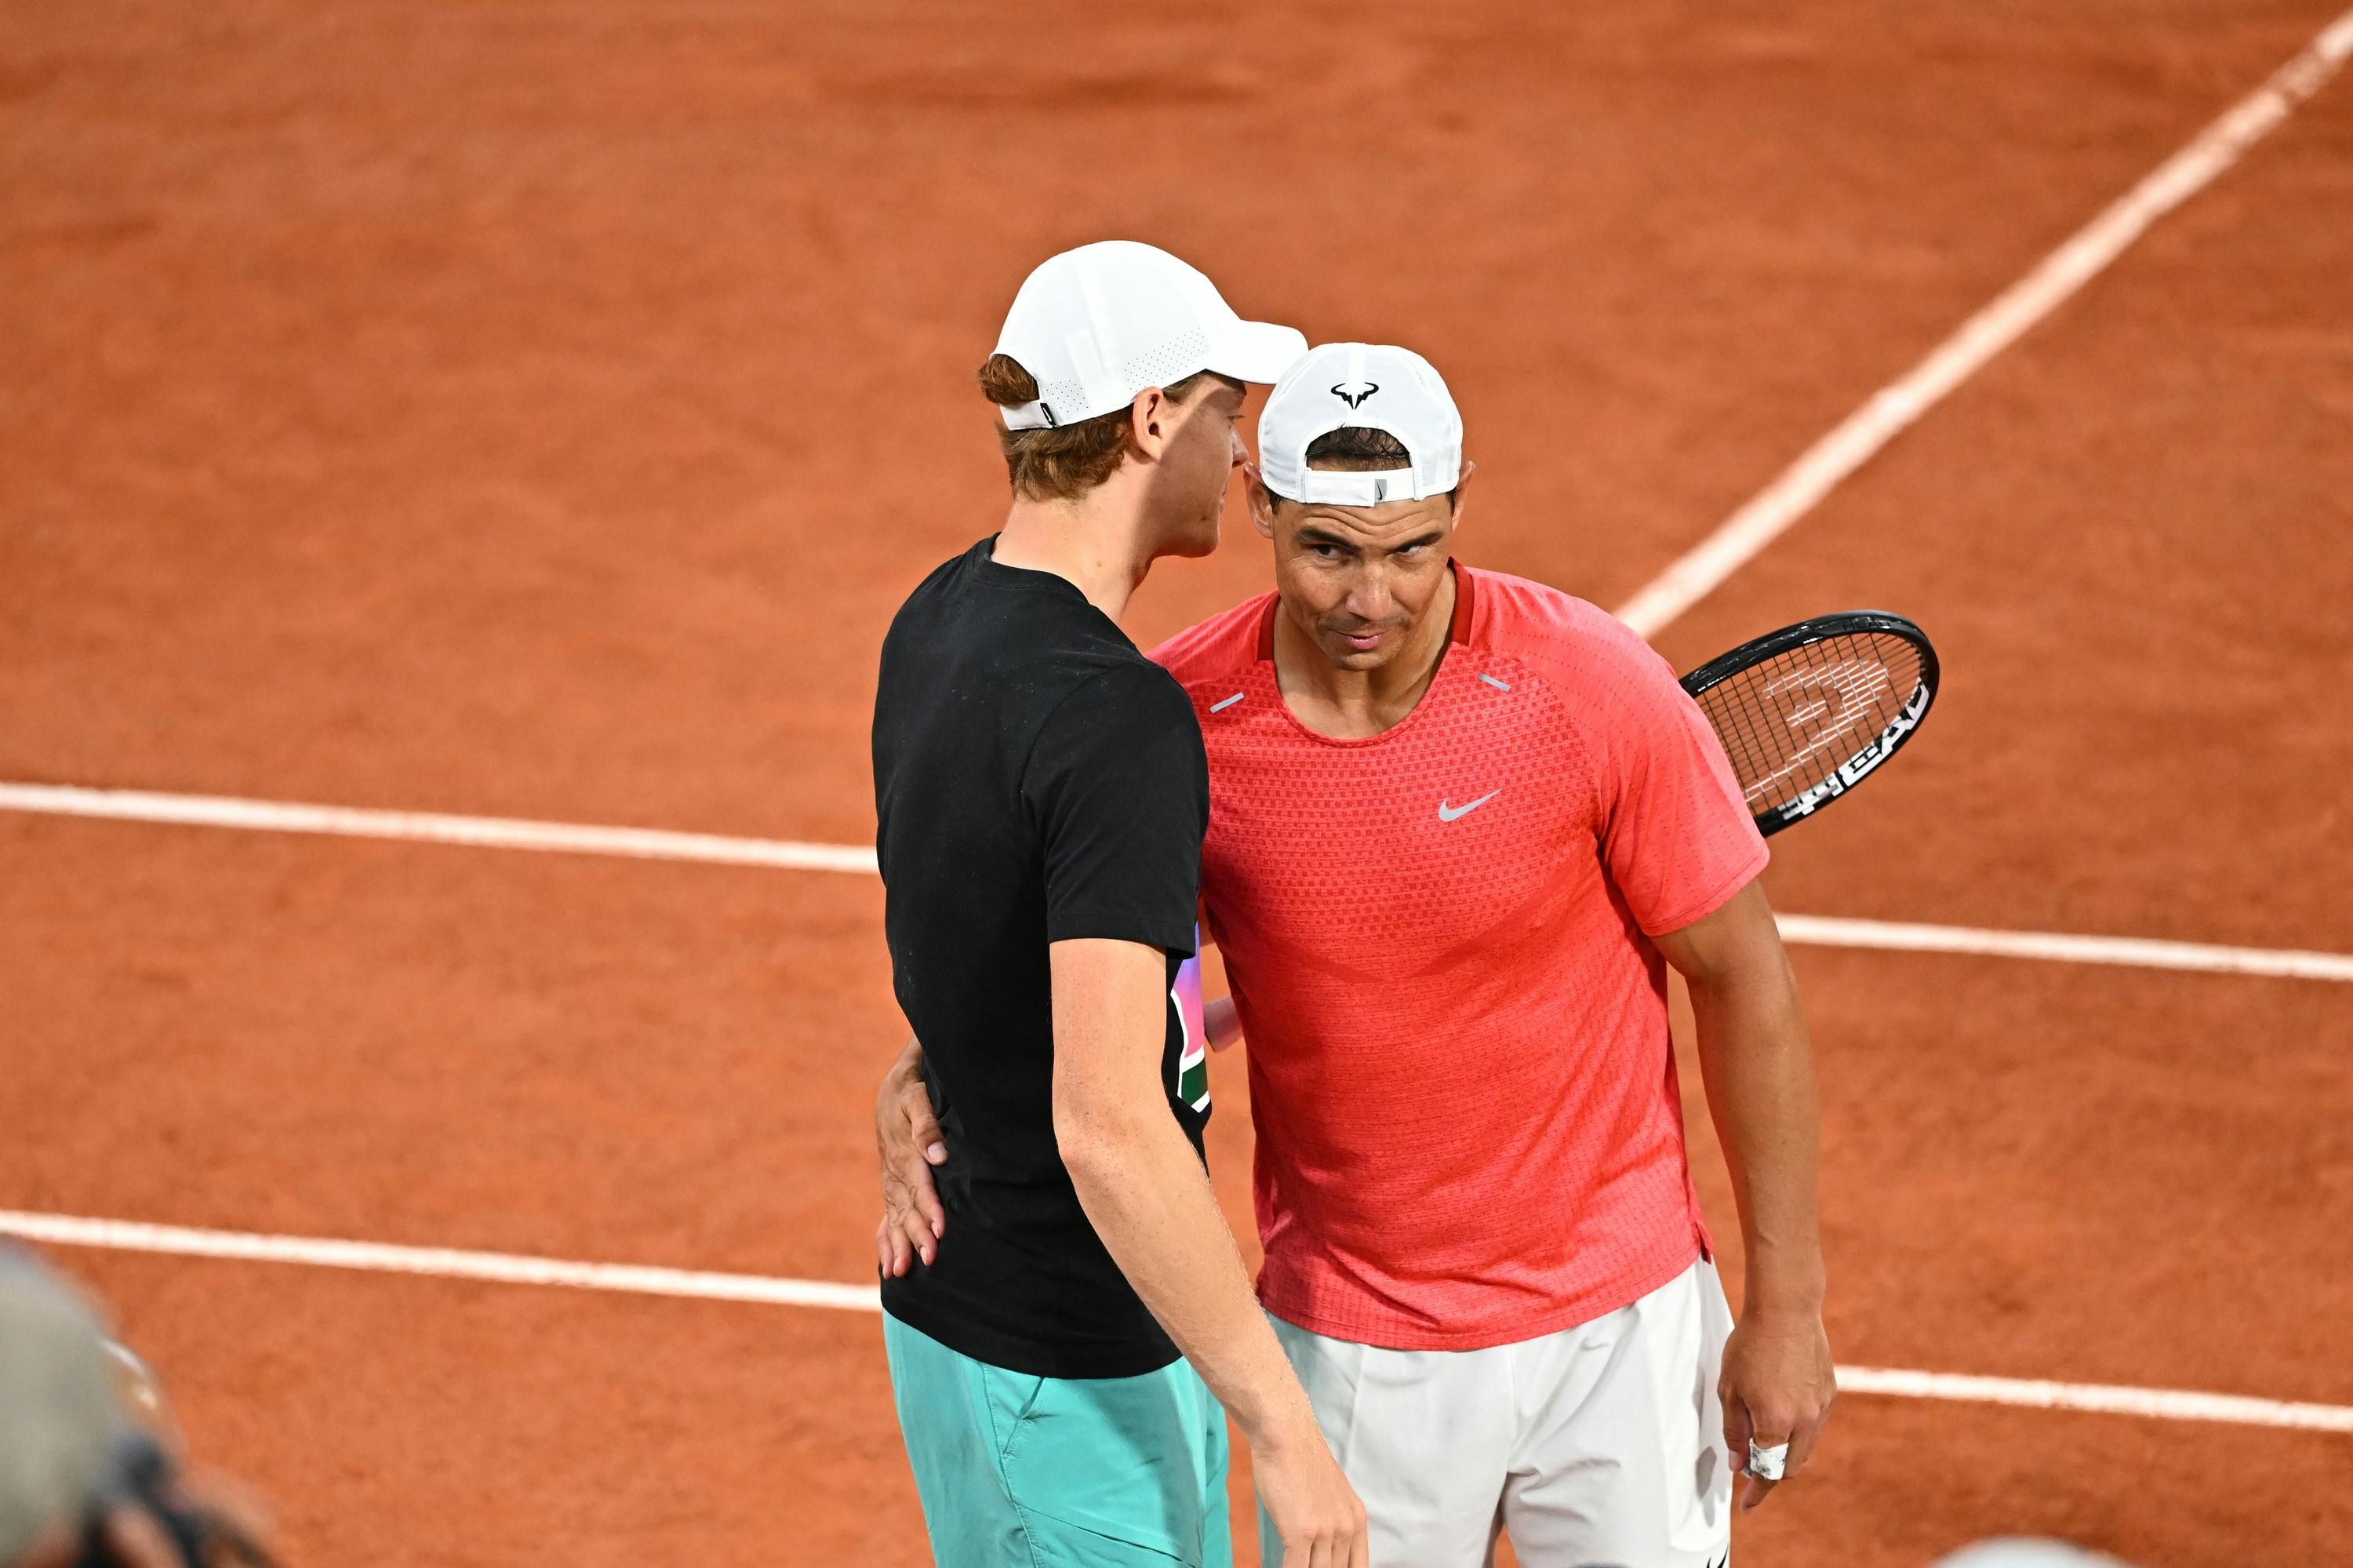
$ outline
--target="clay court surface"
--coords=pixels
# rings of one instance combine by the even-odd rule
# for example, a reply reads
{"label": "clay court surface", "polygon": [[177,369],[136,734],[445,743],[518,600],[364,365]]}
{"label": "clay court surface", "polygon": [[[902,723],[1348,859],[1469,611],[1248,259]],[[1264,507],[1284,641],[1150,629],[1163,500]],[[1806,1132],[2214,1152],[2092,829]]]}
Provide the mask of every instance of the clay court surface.
{"label": "clay court surface", "polygon": [[[1028,267],[1086,238],[1145,238],[1201,264],[1246,313],[1422,348],[1458,389],[1480,473],[1461,556],[1620,605],[1829,429],[2311,40],[2336,2],[1552,6],[682,5],[21,5],[0,10],[0,779],[667,828],[824,843],[871,842],[866,731],[879,640],[902,595],[1002,515],[1002,474],[970,376]],[[898,1042],[874,877],[0,813],[0,1209],[860,1283],[872,1276],[871,1086]],[[2340,79],[1655,641],[1679,668],[1800,616],[1869,604],[1909,613],[1938,641],[1948,682],[1923,736],[1855,800],[1775,841],[1775,906],[1818,916],[2353,952],[2353,735],[2341,694],[2353,631],[2353,82]],[[2345,983],[1812,946],[1794,948],[1822,1064],[1831,1337],[1842,1362],[2353,1405],[2353,1011]],[[702,1301],[61,1247],[168,1380],[199,1454],[270,1496],[296,1564],[926,1562],[872,1312]],[[1983,1534],[2060,1532],[2162,1567],[2344,1562],[2353,1535],[2353,1435],[1850,1393],[1811,1472],[1740,1527],[1742,1568],[1909,1568]],[[1265,586],[1267,552],[1235,508],[1219,556],[1155,574],[1129,622],[1145,643]],[[1219,1058],[1211,1157],[1231,1217],[1247,1231],[1248,1119],[1239,1058]],[[1719,1232],[1735,1230],[1719,1157],[1694,1097],[1694,1155]]]}

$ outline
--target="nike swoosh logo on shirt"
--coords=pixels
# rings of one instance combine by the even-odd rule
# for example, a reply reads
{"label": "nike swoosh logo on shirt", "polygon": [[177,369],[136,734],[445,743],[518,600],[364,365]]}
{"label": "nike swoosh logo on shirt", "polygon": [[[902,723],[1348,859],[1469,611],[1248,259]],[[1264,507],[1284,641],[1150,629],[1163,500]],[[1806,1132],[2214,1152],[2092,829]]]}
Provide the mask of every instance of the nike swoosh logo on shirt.
{"label": "nike swoosh logo on shirt", "polygon": [[1451,807],[1442,799],[1438,810],[1438,814],[1441,821],[1451,822],[1496,797],[1500,792],[1499,789],[1459,807]]}

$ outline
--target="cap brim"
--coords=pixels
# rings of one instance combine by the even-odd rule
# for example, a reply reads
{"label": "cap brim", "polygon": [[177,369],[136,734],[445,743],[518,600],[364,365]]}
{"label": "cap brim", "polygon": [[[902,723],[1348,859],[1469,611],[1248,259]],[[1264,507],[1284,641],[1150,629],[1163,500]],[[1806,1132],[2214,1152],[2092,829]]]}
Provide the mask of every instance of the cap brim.
{"label": "cap brim", "polygon": [[1309,352],[1305,334],[1292,327],[1238,319],[1221,335],[1205,369],[1248,383],[1271,385]]}

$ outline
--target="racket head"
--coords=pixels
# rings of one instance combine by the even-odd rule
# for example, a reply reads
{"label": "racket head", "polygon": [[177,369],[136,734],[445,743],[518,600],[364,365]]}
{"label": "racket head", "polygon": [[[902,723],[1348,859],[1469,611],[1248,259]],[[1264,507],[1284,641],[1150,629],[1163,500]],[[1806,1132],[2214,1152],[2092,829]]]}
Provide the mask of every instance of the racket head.
{"label": "racket head", "polygon": [[1722,743],[1761,833],[1768,836],[1809,816],[1855,786],[1911,738],[1932,705],[1941,674],[1936,652],[1920,627],[1902,616],[1880,610],[1858,610],[1812,618],[1746,642],[1682,677],[1681,683],[1708,718]]}

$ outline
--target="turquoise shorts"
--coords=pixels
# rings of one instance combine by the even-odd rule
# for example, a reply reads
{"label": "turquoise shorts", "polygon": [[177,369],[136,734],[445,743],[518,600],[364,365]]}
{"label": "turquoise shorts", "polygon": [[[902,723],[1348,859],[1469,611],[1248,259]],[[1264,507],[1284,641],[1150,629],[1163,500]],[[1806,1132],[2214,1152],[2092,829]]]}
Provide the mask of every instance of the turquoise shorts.
{"label": "turquoise shorts", "polygon": [[884,1333],[897,1410],[937,1564],[950,1568],[1232,1568],[1227,1488],[1229,1448],[1223,1409],[1188,1363],[1181,1359],[1155,1372],[1128,1378],[1055,1379],[1002,1370],[958,1352],[885,1314]]}

